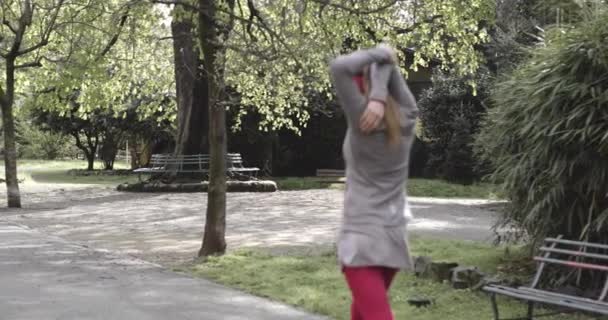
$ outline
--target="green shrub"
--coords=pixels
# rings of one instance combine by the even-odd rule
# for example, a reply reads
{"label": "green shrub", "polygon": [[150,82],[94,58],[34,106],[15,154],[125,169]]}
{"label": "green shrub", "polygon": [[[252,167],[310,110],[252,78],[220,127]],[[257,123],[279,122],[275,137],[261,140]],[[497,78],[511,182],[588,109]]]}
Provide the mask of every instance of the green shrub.
{"label": "green shrub", "polygon": [[58,133],[43,131],[32,125],[19,125],[19,132],[18,143],[19,157],[27,159],[31,159],[54,160],[72,156],[75,154],[73,148],[71,148],[70,139],[68,136]]}
{"label": "green shrub", "polygon": [[513,235],[519,237],[526,235],[537,241],[547,236],[562,234],[568,238],[577,238],[608,243],[608,27],[608,8],[603,4],[595,10],[588,12],[578,24],[549,33],[546,46],[533,51],[530,58],[498,85],[494,94],[495,106],[490,112],[477,141],[480,154],[496,168],[492,177],[495,182],[501,182],[506,195],[511,201],[500,224],[513,226],[522,231]]}

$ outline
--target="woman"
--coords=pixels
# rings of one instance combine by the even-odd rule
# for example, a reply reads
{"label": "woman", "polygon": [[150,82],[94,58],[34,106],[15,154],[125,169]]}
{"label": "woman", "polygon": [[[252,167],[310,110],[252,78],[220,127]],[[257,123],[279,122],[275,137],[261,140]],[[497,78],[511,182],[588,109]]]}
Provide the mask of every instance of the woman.
{"label": "woman", "polygon": [[348,122],[348,128],[343,146],[343,152],[346,165],[346,186],[343,219],[338,241],[338,258],[352,293],[353,302],[351,312],[353,320],[386,320],[393,319],[387,293],[393,278],[398,271],[412,268],[405,232],[406,220],[404,213],[406,202],[404,188],[408,175],[409,154],[414,138],[415,123],[418,113],[415,100],[398,69],[395,65],[396,57],[394,50],[385,44],[378,47],[341,56],[333,60],[330,68],[334,87]]}

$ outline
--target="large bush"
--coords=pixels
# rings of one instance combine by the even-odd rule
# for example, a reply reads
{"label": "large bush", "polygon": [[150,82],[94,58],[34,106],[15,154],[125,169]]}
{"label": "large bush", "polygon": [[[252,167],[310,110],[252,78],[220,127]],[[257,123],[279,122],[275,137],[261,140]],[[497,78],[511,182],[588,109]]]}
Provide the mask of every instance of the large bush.
{"label": "large bush", "polygon": [[[438,72],[433,77],[433,86],[423,92],[419,105],[421,112],[422,138],[428,143],[429,157],[426,168],[429,176],[437,176],[446,180],[461,183],[470,183],[478,178],[477,162],[474,156],[472,145],[474,140],[474,136],[479,130],[480,121],[486,110],[484,102],[487,98],[487,89],[490,77],[487,72],[481,71],[476,79],[466,79]],[[467,80],[474,80],[477,84],[477,93],[473,89]]]}
{"label": "large bush", "polygon": [[69,157],[73,157],[77,154],[70,146],[69,137],[60,133],[48,132],[43,131],[30,123],[22,125],[19,122],[18,127],[18,135],[17,139],[18,145],[19,157],[27,159],[33,159],[54,160]]}
{"label": "large bush", "polygon": [[545,46],[532,52],[531,57],[498,85],[494,94],[495,106],[490,112],[477,141],[481,155],[493,165],[495,171],[491,178],[502,184],[510,201],[501,223],[522,231],[515,236],[528,236],[535,240],[562,234],[567,238],[584,239],[606,243],[608,238],[608,29],[605,24],[608,19],[607,9],[604,5],[587,14],[578,24],[549,33]]}

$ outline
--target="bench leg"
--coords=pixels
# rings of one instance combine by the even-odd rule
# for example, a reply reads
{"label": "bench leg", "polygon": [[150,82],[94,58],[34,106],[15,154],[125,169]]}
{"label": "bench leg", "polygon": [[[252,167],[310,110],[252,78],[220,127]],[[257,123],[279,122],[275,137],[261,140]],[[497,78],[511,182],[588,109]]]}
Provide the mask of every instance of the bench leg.
{"label": "bench leg", "polygon": [[494,316],[494,320],[499,320],[499,312],[497,303],[496,299],[496,295],[497,294],[493,293],[491,295],[491,303],[493,311]]}
{"label": "bench leg", "polygon": [[528,301],[528,314],[527,319],[529,320],[533,320],[534,308],[534,302],[530,301],[529,303]]}

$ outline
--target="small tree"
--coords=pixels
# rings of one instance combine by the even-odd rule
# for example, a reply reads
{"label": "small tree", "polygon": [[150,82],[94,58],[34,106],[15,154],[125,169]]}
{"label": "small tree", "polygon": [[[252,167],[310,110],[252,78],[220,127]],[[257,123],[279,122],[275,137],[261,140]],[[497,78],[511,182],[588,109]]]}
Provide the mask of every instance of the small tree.
{"label": "small tree", "polygon": [[18,1],[12,0],[3,0],[0,4],[0,14],[2,21],[0,25],[0,57],[4,74],[0,79],[4,80],[0,87],[0,107],[2,111],[2,118],[4,133],[4,155],[6,179],[8,207],[21,207],[21,200],[17,176],[15,125],[13,108],[16,99],[17,71],[41,65],[42,56],[38,54],[40,49],[48,45],[51,36],[56,30],[59,15],[63,9],[68,6],[67,1],[62,0],[54,1],[46,1],[36,4],[29,0]]}
{"label": "small tree", "polygon": [[93,170],[97,151],[100,141],[100,129],[97,124],[91,116],[85,118],[78,115],[76,111],[63,114],[57,111],[45,111],[41,109],[35,109],[32,113],[33,123],[37,126],[46,131],[63,134],[73,137],[76,147],[82,151],[87,161],[87,170]]}
{"label": "small tree", "polygon": [[530,58],[498,85],[493,96],[496,104],[489,113],[477,142],[481,155],[491,163],[495,169],[492,177],[495,182],[501,183],[510,201],[499,226],[510,225],[521,231],[514,236],[527,235],[538,242],[547,236],[562,234],[566,237],[606,243],[608,239],[608,51],[607,6],[598,4],[593,12],[586,12],[580,22],[570,27],[556,30],[549,35],[545,47],[535,50]]}

